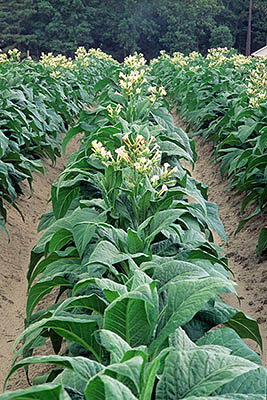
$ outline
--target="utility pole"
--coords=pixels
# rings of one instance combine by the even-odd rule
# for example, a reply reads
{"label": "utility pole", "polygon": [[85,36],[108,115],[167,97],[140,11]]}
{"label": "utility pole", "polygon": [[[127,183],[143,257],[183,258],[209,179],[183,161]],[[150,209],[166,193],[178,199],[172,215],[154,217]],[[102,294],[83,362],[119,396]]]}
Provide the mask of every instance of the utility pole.
{"label": "utility pole", "polygon": [[253,0],[250,0],[249,7],[248,24],[247,34],[246,47],[246,56],[249,56],[251,53],[251,28],[252,16]]}

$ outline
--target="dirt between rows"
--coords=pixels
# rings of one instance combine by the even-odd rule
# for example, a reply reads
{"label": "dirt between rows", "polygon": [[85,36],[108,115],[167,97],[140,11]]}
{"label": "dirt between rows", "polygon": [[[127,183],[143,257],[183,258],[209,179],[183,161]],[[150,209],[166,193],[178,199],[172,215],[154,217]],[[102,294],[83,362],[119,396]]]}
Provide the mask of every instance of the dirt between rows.
{"label": "dirt between rows", "polygon": [[[24,223],[16,211],[10,207],[8,211],[8,229],[11,239],[9,244],[6,235],[0,232],[0,244],[1,248],[0,261],[0,331],[1,335],[0,358],[0,384],[2,384],[11,366],[13,343],[19,333],[23,332],[27,287],[26,275],[31,250],[38,240],[37,228],[41,215],[50,208],[48,203],[51,185],[62,171],[66,161],[66,157],[58,160],[55,167],[47,166],[47,172],[45,176],[36,173],[34,180],[34,195],[30,198],[30,192],[25,184],[25,195],[18,198],[18,204],[25,217]],[[208,187],[209,200],[218,203],[220,216],[229,240],[228,245],[216,237],[216,242],[224,249],[229,261],[229,266],[235,275],[234,280],[237,284],[237,290],[241,301],[240,305],[234,295],[227,294],[225,301],[258,321],[263,341],[264,350],[261,355],[263,364],[267,366],[267,265],[267,260],[256,261],[255,252],[258,233],[261,227],[265,225],[267,221],[261,217],[257,218],[237,235],[235,237],[234,232],[240,219],[240,207],[242,196],[226,190],[227,182],[221,180],[218,167],[211,158],[212,146],[197,139],[197,145],[198,161],[192,174],[196,179],[205,183]],[[24,371],[20,369],[10,378],[7,389],[12,390],[28,386]],[[30,371],[30,377],[41,374],[46,370],[39,366],[31,366]],[[70,142],[67,150],[68,154],[78,149],[78,140]],[[247,343],[260,354],[260,348],[251,341]],[[47,347],[41,350],[41,354],[50,354]]]}

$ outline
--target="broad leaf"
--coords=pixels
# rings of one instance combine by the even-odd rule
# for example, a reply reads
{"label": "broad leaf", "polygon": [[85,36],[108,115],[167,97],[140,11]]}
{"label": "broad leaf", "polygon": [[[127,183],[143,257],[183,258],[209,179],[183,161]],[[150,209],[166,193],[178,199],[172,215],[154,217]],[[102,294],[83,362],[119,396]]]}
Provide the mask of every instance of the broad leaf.
{"label": "broad leaf", "polygon": [[13,392],[8,392],[0,395],[0,400],[22,400],[26,399],[47,400],[71,400],[71,398],[68,394],[63,388],[61,384],[46,383],[48,384],[44,384],[30,387],[31,388],[17,390]]}
{"label": "broad leaf", "polygon": [[102,346],[106,348],[110,353],[111,359],[111,363],[115,362],[119,362],[123,357],[126,352],[131,349],[131,348],[127,342],[123,340],[120,336],[113,332],[109,330],[101,329],[99,332],[99,334]]}
{"label": "broad leaf", "polygon": [[237,356],[242,357],[255,363],[261,365],[261,361],[259,356],[252,350],[248,347],[240,337],[233,329],[227,328],[221,328],[210,332],[201,338],[197,341],[197,345],[201,346],[203,345],[212,344],[219,345],[227,347],[231,350],[231,354]]}
{"label": "broad leaf", "polygon": [[98,375],[91,379],[88,384],[85,391],[85,399],[90,400],[94,399],[95,400],[138,400],[133,394],[127,387],[117,380],[105,375]]}
{"label": "broad leaf", "polygon": [[237,312],[231,319],[227,321],[224,325],[233,329],[238,333],[241,338],[248,338],[253,340],[257,343],[258,343],[262,351],[262,340],[259,329],[258,323],[254,320],[243,313],[241,312]]}
{"label": "broad leaf", "polygon": [[168,297],[168,302],[162,322],[158,328],[156,337],[150,346],[150,352],[153,353],[169,335],[175,331],[180,326],[181,326],[190,320],[202,307],[208,300],[216,295],[227,284],[224,280],[217,278],[205,278],[201,279],[182,279],[179,281],[172,282],[169,284]]}
{"label": "broad leaf", "polygon": [[157,387],[157,400],[174,400],[191,395],[200,396],[207,396],[214,393],[218,388],[251,370],[257,369],[258,365],[238,357],[229,355],[224,352],[215,351],[196,348],[189,351],[175,351],[170,353],[166,360],[163,374]]}
{"label": "broad leaf", "polygon": [[[151,313],[151,308],[148,312],[147,307],[149,305],[153,306],[153,290],[152,286],[145,284],[121,296],[111,303],[105,311],[104,318],[104,329],[111,330],[117,334],[132,347],[149,343],[151,337],[155,327],[155,316],[157,316],[157,305],[154,306],[155,314]],[[150,284],[154,286],[154,283]]]}
{"label": "broad leaf", "polygon": [[74,372],[78,375],[80,379],[88,381],[89,378],[93,376],[100,371],[104,367],[99,363],[84,357],[72,357],[53,355],[47,356],[37,356],[29,357],[20,361],[13,366],[10,371],[5,381],[5,386],[10,376],[20,368],[34,364],[51,364],[59,366],[62,368],[66,368]]}

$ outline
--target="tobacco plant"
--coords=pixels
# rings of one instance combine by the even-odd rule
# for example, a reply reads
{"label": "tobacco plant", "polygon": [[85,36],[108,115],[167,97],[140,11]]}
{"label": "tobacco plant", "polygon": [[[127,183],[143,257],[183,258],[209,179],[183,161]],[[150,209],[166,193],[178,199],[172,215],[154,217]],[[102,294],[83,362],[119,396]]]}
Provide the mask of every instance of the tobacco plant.
{"label": "tobacco plant", "polygon": [[[147,70],[142,75],[141,88],[132,96],[118,81],[125,76],[131,76],[130,65],[133,71],[145,68],[141,56],[136,55],[120,67],[111,67],[109,76],[95,85],[97,105],[94,110],[83,110],[78,122],[68,133],[63,144],[64,148],[77,133],[84,132],[80,149],[69,158],[68,164],[51,191],[52,209],[42,217],[39,229],[45,231],[31,254],[28,275],[29,286],[25,329],[14,344],[17,349],[8,379],[17,369],[35,364],[49,363],[57,367],[45,376],[35,379],[31,388],[3,394],[0,399],[138,399],[142,400],[157,399],[265,399],[266,369],[262,367],[259,356],[244,343],[242,338],[250,338],[262,345],[257,323],[236,309],[223,303],[218,294],[235,291],[227,261],[221,250],[213,241],[213,230],[227,241],[215,204],[207,200],[207,187],[192,178],[183,164],[189,161],[193,166],[196,156],[192,143],[182,130],[174,127],[172,118],[164,106],[165,98],[158,97],[147,107],[151,90],[145,93],[146,84],[154,79]],[[33,353],[49,339],[56,355],[40,356]],[[55,304],[43,309],[41,299],[56,288]],[[162,89],[155,88],[153,94],[165,94]],[[127,111],[128,101],[132,103]]]}
{"label": "tobacco plant", "polygon": [[[153,62],[153,72],[158,78],[158,82],[166,86],[177,108],[178,112],[187,124],[188,129],[192,128],[193,134],[214,142],[214,154],[216,161],[220,163],[221,176],[230,178],[228,187],[238,192],[244,192],[245,196],[241,206],[241,213],[245,212],[250,204],[253,208],[253,212],[242,218],[236,231],[237,234],[254,216],[261,214],[266,215],[266,146],[267,142],[266,125],[267,94],[266,87],[266,61],[251,57],[247,58],[224,49],[211,49],[205,58],[194,52],[187,57],[180,54],[174,53],[173,57],[163,54]],[[266,246],[266,228],[261,229],[257,249],[257,257],[262,254]]]}

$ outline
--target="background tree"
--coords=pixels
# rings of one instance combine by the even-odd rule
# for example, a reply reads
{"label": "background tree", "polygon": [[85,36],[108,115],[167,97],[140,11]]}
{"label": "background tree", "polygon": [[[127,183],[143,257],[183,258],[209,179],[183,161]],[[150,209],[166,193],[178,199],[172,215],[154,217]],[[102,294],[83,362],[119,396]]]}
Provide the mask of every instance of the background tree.
{"label": "background tree", "polygon": [[[241,53],[245,53],[249,6],[249,0],[152,0],[146,1],[138,0],[0,0],[0,47],[5,51],[11,48],[18,47],[25,55],[28,49],[32,56],[39,57],[42,52],[61,53],[72,57],[78,46],[93,47],[99,47],[120,61],[127,55],[136,51],[140,51],[149,59],[158,55],[161,48],[170,53],[177,51],[187,54],[194,50],[206,53],[208,48],[218,42],[230,45],[232,35],[234,47]],[[252,13],[251,36],[252,51],[256,50],[267,43],[267,5],[266,0],[254,0]]]}
{"label": "background tree", "polygon": [[233,47],[234,41],[232,34],[230,30],[227,26],[223,25],[219,25],[221,26],[216,27],[211,31],[210,38],[210,47],[213,48],[222,47],[226,47],[229,49]]}
{"label": "background tree", "polygon": [[4,51],[8,51],[8,49],[16,47],[22,51],[26,52],[28,48],[30,50],[37,39],[36,33],[33,28],[33,19],[36,13],[33,0],[8,0],[10,1],[0,0],[0,47]]}

